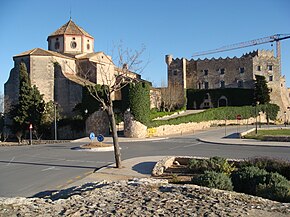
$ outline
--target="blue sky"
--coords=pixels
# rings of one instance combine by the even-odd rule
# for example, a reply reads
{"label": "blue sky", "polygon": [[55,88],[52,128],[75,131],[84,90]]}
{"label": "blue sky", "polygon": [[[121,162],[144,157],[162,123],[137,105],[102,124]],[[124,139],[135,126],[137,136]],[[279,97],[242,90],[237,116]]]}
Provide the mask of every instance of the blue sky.
{"label": "blue sky", "polygon": [[[144,1],[130,0],[86,0],[82,1],[72,0],[51,0],[47,1],[31,0],[0,0],[0,24],[1,28],[0,35],[0,92],[3,92],[5,83],[13,66],[13,56],[20,53],[37,47],[47,49],[47,36],[64,24],[69,20],[71,11],[73,21],[84,29],[95,38],[95,51],[103,51],[109,54],[113,46],[121,41],[125,47],[138,50],[145,44],[146,50],[142,57],[145,62],[150,61],[141,76],[151,81],[158,87],[167,77],[165,58],[165,54],[172,54],[174,58],[184,58],[191,59],[191,55],[195,52],[213,49],[222,46],[264,37],[280,33],[290,34],[290,0],[243,0],[239,1],[229,0],[148,0]],[[282,41],[282,74],[286,76],[288,86],[290,87],[290,39]],[[244,49],[207,56],[209,58],[213,57],[240,56],[244,53],[257,49],[275,49],[269,43],[262,46],[251,47]]]}

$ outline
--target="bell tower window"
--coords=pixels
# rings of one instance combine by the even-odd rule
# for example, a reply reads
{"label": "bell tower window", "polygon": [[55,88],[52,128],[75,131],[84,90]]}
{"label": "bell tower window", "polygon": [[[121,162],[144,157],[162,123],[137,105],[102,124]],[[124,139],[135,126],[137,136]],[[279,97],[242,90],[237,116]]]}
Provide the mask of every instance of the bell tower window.
{"label": "bell tower window", "polygon": [[77,43],[74,41],[72,41],[70,45],[71,47],[71,48],[75,49],[77,47]]}
{"label": "bell tower window", "polygon": [[54,45],[55,50],[58,50],[60,47],[59,38],[56,38],[56,41]]}

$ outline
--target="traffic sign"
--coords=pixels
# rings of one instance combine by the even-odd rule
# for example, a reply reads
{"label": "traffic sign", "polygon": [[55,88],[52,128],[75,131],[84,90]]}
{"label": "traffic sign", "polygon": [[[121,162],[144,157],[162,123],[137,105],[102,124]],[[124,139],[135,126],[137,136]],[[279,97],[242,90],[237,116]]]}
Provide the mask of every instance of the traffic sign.
{"label": "traffic sign", "polygon": [[99,142],[103,142],[104,140],[104,136],[101,134],[100,133],[97,137],[97,139]]}
{"label": "traffic sign", "polygon": [[90,140],[94,140],[95,139],[95,135],[92,131],[89,136]]}

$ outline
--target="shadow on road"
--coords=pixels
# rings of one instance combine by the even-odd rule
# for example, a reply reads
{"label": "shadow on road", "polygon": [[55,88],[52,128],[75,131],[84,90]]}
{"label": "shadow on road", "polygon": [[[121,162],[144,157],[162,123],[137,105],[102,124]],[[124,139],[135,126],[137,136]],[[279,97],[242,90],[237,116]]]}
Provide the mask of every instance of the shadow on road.
{"label": "shadow on road", "polygon": [[142,162],[144,163],[140,163],[133,166],[132,169],[137,172],[141,174],[150,175],[152,170],[153,170],[154,166],[155,166],[156,162]]}
{"label": "shadow on road", "polygon": [[96,167],[84,166],[70,165],[54,164],[38,163],[33,162],[29,162],[13,161],[0,161],[0,163],[13,164],[19,164],[28,165],[45,166],[51,166],[60,167],[71,168],[88,169],[94,169],[95,171]]}
{"label": "shadow on road", "polygon": [[230,134],[222,138],[238,139],[240,139],[240,133],[233,133],[231,134]]}

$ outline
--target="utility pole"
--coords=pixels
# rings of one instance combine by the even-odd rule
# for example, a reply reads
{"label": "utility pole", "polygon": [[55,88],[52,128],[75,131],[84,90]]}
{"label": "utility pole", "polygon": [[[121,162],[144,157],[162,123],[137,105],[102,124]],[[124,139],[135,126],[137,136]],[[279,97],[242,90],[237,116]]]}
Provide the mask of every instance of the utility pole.
{"label": "utility pole", "polygon": [[56,138],[54,138],[56,142],[57,138],[57,117],[56,112],[57,106],[55,102],[54,103],[54,136]]}

